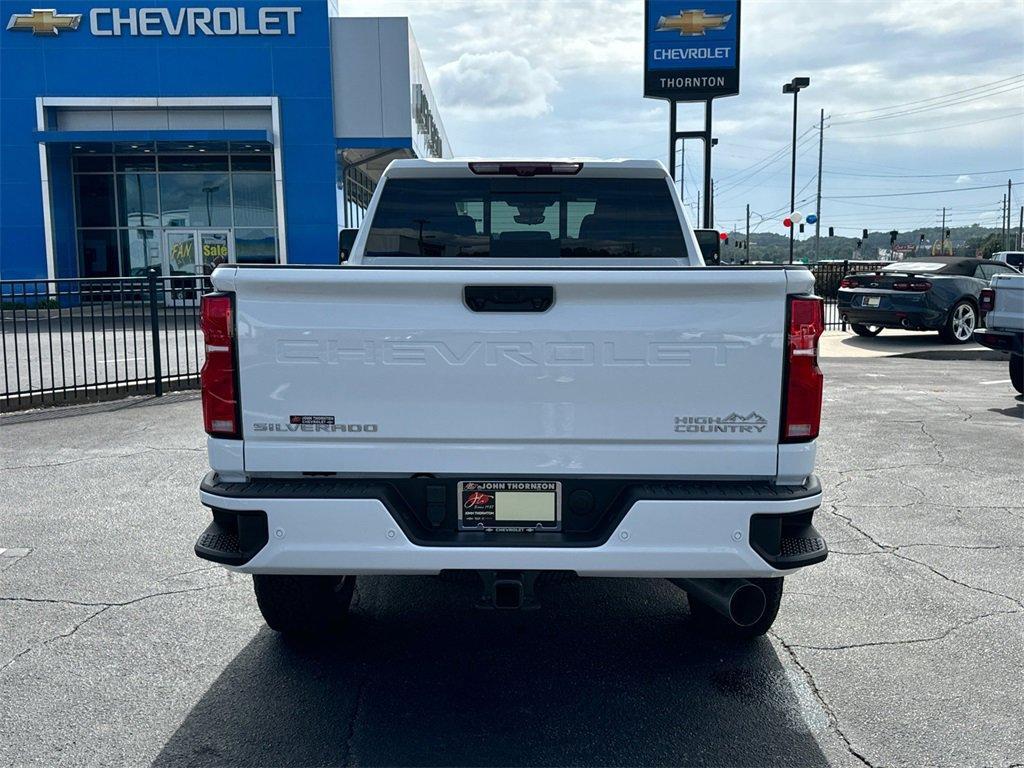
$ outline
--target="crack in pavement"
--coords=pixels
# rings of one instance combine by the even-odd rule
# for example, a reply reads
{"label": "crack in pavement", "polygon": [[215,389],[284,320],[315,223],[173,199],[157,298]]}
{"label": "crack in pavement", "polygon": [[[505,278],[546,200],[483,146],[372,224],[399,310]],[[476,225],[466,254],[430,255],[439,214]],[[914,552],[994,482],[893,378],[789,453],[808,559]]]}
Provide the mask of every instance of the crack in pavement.
{"label": "crack in pavement", "polygon": [[886,554],[889,549],[896,550],[918,547],[942,548],[951,549],[973,551],[977,550],[988,551],[1010,549],[1024,549],[1024,545],[1015,544],[995,545],[963,545],[925,542],[891,545],[885,550],[866,552],[855,552],[843,551],[830,548],[828,554],[848,555],[853,556]]}
{"label": "crack in pavement", "polygon": [[[155,452],[159,453],[188,452],[205,452],[206,448],[162,448],[147,446],[140,450],[136,450],[125,453],[93,455],[66,461],[38,464],[2,466],[0,470],[6,470],[39,469],[66,466],[72,464],[90,461],[98,461],[136,457]],[[90,449],[77,449],[81,451]]]}
{"label": "crack in pavement", "polygon": [[83,626],[110,609],[127,606],[157,597],[170,596],[230,586],[230,583],[221,583],[201,587],[152,593],[122,602],[85,602],[57,599],[0,596],[0,602],[17,602],[40,603],[72,605],[79,607],[94,607],[99,608],[75,624],[70,631],[57,634],[27,647],[13,657],[0,667],[1,674],[21,658],[34,650],[44,648],[57,641],[72,636]]}
{"label": "crack in pavement", "polygon": [[995,616],[1018,615],[1023,611],[994,611],[982,615],[973,617],[951,627],[939,634],[931,637],[915,638],[900,640],[873,641],[832,646],[818,646],[798,644],[791,644],[792,648],[817,651],[841,651],[855,649],[889,646],[909,645],[934,642],[945,639],[954,633],[978,622]]}
{"label": "crack in pavement", "polygon": [[[926,562],[911,557],[898,551],[900,546],[887,544],[879,540],[856,524],[851,518],[837,511],[837,503],[831,503],[825,508],[825,512],[841,519],[851,528],[861,534],[881,551],[876,554],[885,554],[923,567],[942,579],[973,591],[1001,598],[1011,602],[1020,608],[1024,609],[1024,602],[1008,595],[964,582],[948,575]],[[869,553],[845,553],[849,555],[864,554]]]}
{"label": "crack in pavement", "polygon": [[800,671],[804,677],[811,691],[827,716],[831,727],[843,742],[848,753],[858,760],[861,764],[870,768],[878,768],[854,747],[850,739],[842,729],[835,711],[821,692],[813,675],[800,660],[793,646],[788,643],[774,630],[769,630],[768,634],[778,641],[794,664]]}
{"label": "crack in pavement", "polygon": [[38,649],[43,648],[56,641],[62,639],[72,636],[83,626],[90,621],[111,608],[111,605],[107,605],[96,610],[74,625],[70,631],[52,636],[42,641],[28,646],[11,658],[10,660],[0,667],[0,673],[2,673],[20,659],[32,651]]}

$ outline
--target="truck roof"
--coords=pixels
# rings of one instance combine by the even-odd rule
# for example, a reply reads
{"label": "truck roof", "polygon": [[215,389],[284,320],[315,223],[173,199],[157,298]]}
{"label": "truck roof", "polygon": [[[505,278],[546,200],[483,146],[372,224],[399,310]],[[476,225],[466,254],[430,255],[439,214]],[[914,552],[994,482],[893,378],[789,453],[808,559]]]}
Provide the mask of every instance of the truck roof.
{"label": "truck roof", "polygon": [[557,164],[578,163],[583,166],[577,176],[620,176],[634,178],[667,177],[667,172],[663,164],[657,160],[633,159],[564,158],[473,158],[453,159],[402,159],[391,161],[384,174],[391,177],[424,176],[477,176],[470,168],[471,163],[523,164],[527,165],[540,164]]}

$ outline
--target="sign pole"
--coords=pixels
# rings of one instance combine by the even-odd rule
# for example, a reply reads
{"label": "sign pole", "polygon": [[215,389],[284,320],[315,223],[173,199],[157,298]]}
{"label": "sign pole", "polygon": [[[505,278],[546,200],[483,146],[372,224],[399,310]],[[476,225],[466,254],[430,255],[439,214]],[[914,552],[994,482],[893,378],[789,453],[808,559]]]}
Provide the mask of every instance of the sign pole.
{"label": "sign pole", "polygon": [[[703,209],[698,202],[698,213],[705,229],[713,226],[713,199],[711,169],[713,99],[739,94],[740,30],[740,0],[707,0],[701,8],[680,8],[678,0],[645,0],[645,36],[644,97],[669,100],[670,123],[668,168],[674,185],[682,171],[675,155],[678,142],[687,138],[703,139],[704,177],[702,187],[698,189],[698,198],[703,194]],[[678,102],[704,103],[704,130],[679,131],[677,125]],[[680,196],[683,182],[680,178]]]}
{"label": "sign pole", "polygon": [[676,130],[677,126],[677,102],[673,99],[670,103],[670,116],[669,120],[670,124],[669,139],[669,171],[674,187],[676,180],[676,168],[675,151],[677,140]]}
{"label": "sign pole", "polygon": [[703,228],[712,228],[711,158],[713,142],[712,137],[712,100],[708,99],[705,103],[704,154],[704,177],[703,181],[704,197]]}

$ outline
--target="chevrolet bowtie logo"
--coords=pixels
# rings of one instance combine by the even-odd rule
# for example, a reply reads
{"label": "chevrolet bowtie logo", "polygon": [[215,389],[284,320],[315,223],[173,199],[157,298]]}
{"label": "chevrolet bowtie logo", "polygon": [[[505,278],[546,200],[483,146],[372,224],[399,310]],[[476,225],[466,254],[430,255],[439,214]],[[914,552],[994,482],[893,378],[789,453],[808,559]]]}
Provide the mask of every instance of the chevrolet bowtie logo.
{"label": "chevrolet bowtie logo", "polygon": [[60,30],[77,30],[81,21],[81,14],[59,14],[53,9],[33,9],[30,13],[12,15],[7,26],[7,30],[31,31],[34,35],[43,36],[47,35],[57,36]]}
{"label": "chevrolet bowtie logo", "polygon": [[663,16],[659,18],[656,31],[678,31],[681,36],[704,36],[707,30],[724,30],[731,18],[731,14],[707,14],[705,10],[685,10],[674,16]]}

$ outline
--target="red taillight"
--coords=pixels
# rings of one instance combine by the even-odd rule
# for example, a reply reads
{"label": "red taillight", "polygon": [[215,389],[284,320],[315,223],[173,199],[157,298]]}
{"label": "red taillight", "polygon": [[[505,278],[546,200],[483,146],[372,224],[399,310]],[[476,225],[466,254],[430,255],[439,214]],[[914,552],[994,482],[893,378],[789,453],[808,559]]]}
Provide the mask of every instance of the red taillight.
{"label": "red taillight", "polygon": [[995,306],[995,291],[991,288],[986,288],[981,291],[979,299],[979,307],[982,312],[989,312],[993,310]]}
{"label": "red taillight", "polygon": [[205,342],[205,361],[201,373],[202,399],[205,431],[212,436],[226,438],[240,438],[238,411],[238,400],[236,387],[232,299],[231,294],[209,294],[202,297],[201,306],[201,325]]}
{"label": "red taillight", "polygon": [[785,386],[781,439],[783,443],[809,441],[819,436],[823,383],[823,375],[818,366],[818,342],[824,330],[823,309],[823,300],[818,297],[791,298],[789,306],[789,326],[787,338],[786,360],[787,378]]}
{"label": "red taillight", "polygon": [[859,282],[853,278],[845,277],[840,282],[840,288],[856,288],[859,286]]}
{"label": "red taillight", "polygon": [[933,285],[927,281],[897,281],[892,284],[892,289],[899,291],[905,291],[924,292],[930,290]]}

